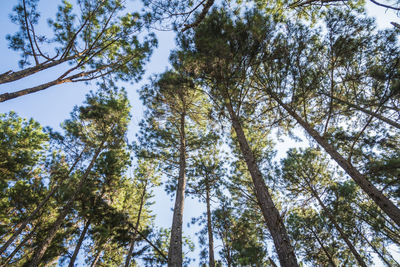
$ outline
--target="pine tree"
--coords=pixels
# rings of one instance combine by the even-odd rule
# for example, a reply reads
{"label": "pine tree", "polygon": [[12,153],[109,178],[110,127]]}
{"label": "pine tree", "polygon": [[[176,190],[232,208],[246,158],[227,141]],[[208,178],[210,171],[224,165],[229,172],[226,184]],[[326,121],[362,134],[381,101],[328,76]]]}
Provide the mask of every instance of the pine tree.
{"label": "pine tree", "polygon": [[[13,10],[10,20],[19,26],[19,30],[15,34],[7,36],[10,48],[21,52],[21,59],[19,63],[23,69],[19,71],[8,71],[0,75],[0,83],[7,83],[25,78],[36,73],[67,63],[72,64],[63,70],[61,74],[35,86],[13,92],[1,93],[0,98],[1,102],[43,90],[56,85],[71,82],[88,81],[102,77],[112,76],[116,79],[125,80],[138,80],[143,72],[143,64],[148,58],[156,42],[154,36],[150,34],[140,42],[137,33],[144,30],[144,22],[138,13],[126,12],[123,1],[116,0],[106,1],[83,0],[78,2],[75,8],[69,1],[63,1],[59,7],[55,19],[50,19],[49,24],[54,36],[40,35],[37,31],[40,14],[37,8],[38,0],[20,0]],[[50,42],[55,51],[46,51],[46,42]],[[33,62],[34,66],[25,68]],[[80,11],[75,13],[76,8]]]}

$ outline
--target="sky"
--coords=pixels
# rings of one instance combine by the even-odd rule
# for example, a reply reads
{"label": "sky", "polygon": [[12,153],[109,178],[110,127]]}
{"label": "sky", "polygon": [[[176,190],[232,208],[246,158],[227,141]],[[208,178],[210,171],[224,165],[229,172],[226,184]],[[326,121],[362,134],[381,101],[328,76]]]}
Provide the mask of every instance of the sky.
{"label": "sky", "polygon": [[[49,126],[59,131],[61,122],[67,118],[75,105],[80,105],[85,99],[85,95],[91,90],[96,90],[95,81],[88,85],[81,83],[70,83],[52,87],[43,91],[0,103],[0,114],[13,110],[20,116],[26,118],[33,118],[38,121],[44,126]],[[137,92],[147,81],[152,74],[161,73],[169,66],[168,59],[170,51],[175,47],[174,33],[169,31],[156,32],[159,44],[157,49],[153,53],[149,62],[145,67],[146,71],[141,82],[135,84],[121,83],[127,90],[132,109],[132,120],[129,130],[128,138],[132,141],[138,129],[138,124],[143,116],[143,107],[139,99]],[[9,49],[5,36],[16,31],[18,27],[10,22],[9,15],[17,0],[0,0],[0,74],[10,70],[18,70],[19,53]],[[170,227],[172,220],[172,212],[173,202],[170,196],[166,195],[162,187],[156,190],[154,210],[157,215],[155,222],[158,227]],[[63,67],[50,70],[16,82],[0,85],[0,93],[27,88],[40,83],[62,71]],[[199,204],[194,200],[187,198],[185,202],[184,221],[184,232],[191,237],[195,245],[198,241],[194,234],[196,227],[187,228],[186,224],[190,221],[191,217],[198,216],[200,211],[204,210],[203,206]],[[368,3],[367,8],[368,14],[376,18],[380,28],[392,27],[389,22],[394,21],[400,23],[400,19],[392,12]],[[38,9],[43,15],[40,21],[44,22],[47,17],[52,16],[56,13],[59,1],[49,0],[40,0]],[[286,138],[284,146],[278,143],[278,157],[284,156],[287,147],[300,145]],[[139,8],[139,1],[130,1],[129,8]],[[40,27],[36,30],[46,35],[46,22]],[[199,251],[197,250],[190,257],[197,257]],[[198,266],[197,262],[192,266]]]}

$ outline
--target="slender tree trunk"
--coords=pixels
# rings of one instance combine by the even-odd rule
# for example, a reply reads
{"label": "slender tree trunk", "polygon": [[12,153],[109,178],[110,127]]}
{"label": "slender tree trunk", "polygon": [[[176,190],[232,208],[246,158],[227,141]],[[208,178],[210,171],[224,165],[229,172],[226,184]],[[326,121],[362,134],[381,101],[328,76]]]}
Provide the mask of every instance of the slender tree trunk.
{"label": "slender tree trunk", "polygon": [[94,267],[96,266],[98,261],[100,258],[100,257],[102,250],[99,250],[96,255],[95,258],[91,264],[90,267]]}
{"label": "slender tree trunk", "polygon": [[312,228],[311,226],[310,228],[309,228],[313,235],[316,239],[318,243],[321,247],[328,258],[329,261],[332,267],[336,267],[336,265],[333,260],[330,254],[327,250],[323,244],[323,242],[321,240]]}
{"label": "slender tree trunk", "polygon": [[[143,207],[144,203],[145,194],[146,194],[148,180],[147,179],[143,190],[143,191],[141,195],[140,205],[137,217],[135,228],[136,229],[138,230],[140,224],[140,220]],[[126,256],[125,267],[129,267],[134,248],[135,242],[137,235],[138,232],[135,229],[135,232],[131,239],[130,246],[127,257]]]}
{"label": "slender tree trunk", "polygon": [[28,240],[30,240],[34,233],[37,227],[37,225],[35,225],[35,227],[31,230],[29,234],[25,236],[23,240],[20,243],[12,252],[1,265],[1,267],[9,266],[8,265],[8,264],[12,259],[15,255]]}
{"label": "slender tree trunk", "polygon": [[132,238],[130,242],[129,249],[126,259],[125,263],[125,267],[129,267],[130,266],[131,258],[133,253],[135,242],[135,240],[137,235],[136,234],[136,230],[135,233]]}
{"label": "slender tree trunk", "polygon": [[[364,236],[364,235],[361,231],[357,229],[357,231],[361,236],[368,244],[379,257],[388,267],[392,267],[393,265],[393,263],[388,262],[388,261],[385,257],[368,239],[368,238]],[[395,262],[396,266],[400,266],[393,258],[391,259]]]}
{"label": "slender tree trunk", "polygon": [[89,219],[85,224],[83,229],[81,233],[77,244],[75,247],[74,252],[71,258],[68,266],[70,267],[74,267],[74,264],[80,249],[82,244],[84,240],[89,227],[91,222],[89,217]]}
{"label": "slender tree trunk", "polygon": [[371,183],[349,162],[338,153],[333,146],[328,143],[323,137],[306,122],[293,110],[287,105],[283,103],[279,97],[273,93],[274,92],[269,91],[270,96],[277,101],[279,105],[285,109],[306,131],[310,135],[311,135],[316,142],[325,149],[326,152],[336,161],[338,165],[342,167],[346,172],[357,184],[399,227],[400,225],[400,209],[394,205],[392,201],[390,200],[383,194]]}
{"label": "slender tree trunk", "polygon": [[[218,227],[217,229],[219,233],[220,239],[222,243],[223,249],[224,258],[226,261],[228,267],[232,266],[231,265],[230,248],[230,246],[226,243],[228,242],[228,238],[226,232],[229,230],[225,228],[226,223],[225,225],[224,223],[223,230],[225,231],[221,231]],[[222,206],[224,212],[225,210],[223,205],[223,207]]]}
{"label": "slender tree trunk", "polygon": [[168,256],[168,267],[182,267],[182,228],[183,220],[184,200],[184,196],[186,184],[186,150],[185,127],[185,113],[181,113],[180,130],[180,149],[179,172],[178,185],[177,187],[175,203],[173,215],[173,219],[171,231],[171,236],[169,249]]}
{"label": "slender tree trunk", "polygon": [[209,252],[208,250],[209,258],[209,267],[215,267],[214,250],[213,234],[212,229],[211,206],[210,208],[210,190],[209,185],[207,180],[206,187],[206,195],[207,215],[207,224],[208,236],[208,240]]}
{"label": "slender tree trunk", "polygon": [[[7,241],[0,249],[0,255],[5,252],[5,251],[21,233],[25,228],[33,219],[42,208],[46,205],[49,200],[59,188],[59,185],[55,185],[50,191],[45,198],[27,218],[23,221],[19,227]],[[68,171],[67,177],[70,177],[69,176],[80,160],[82,156],[86,149],[87,148],[84,148]]]}
{"label": "slender tree trunk", "polygon": [[352,253],[356,259],[359,265],[363,267],[367,267],[366,263],[364,261],[361,256],[357,251],[350,240],[349,239],[347,235],[339,225],[333,215],[330,211],[325,205],[321,199],[318,194],[314,189],[309,183],[310,182],[306,181],[309,188],[312,194],[317,200],[320,205],[324,211],[328,216],[331,222],[339,233],[341,237],[345,242]]}
{"label": "slender tree trunk", "polygon": [[270,263],[273,267],[278,267],[272,259],[270,256],[268,259]]}
{"label": "slender tree trunk", "polygon": [[102,150],[105,143],[105,139],[97,149],[89,165],[76,188],[73,194],[60,213],[48,232],[43,242],[37,246],[31,259],[29,265],[30,267],[34,267],[38,266],[44,254],[50,245],[56,234],[58,230],[64,221],[66,217],[70,212],[76,199],[79,195],[83,188],[85,184],[90,172],[94,165],[97,158]]}
{"label": "slender tree trunk", "polygon": [[292,246],[289,239],[285,226],[284,226],[279,213],[274,203],[258,167],[253,153],[251,150],[244,133],[239,119],[233,109],[231,102],[228,102],[229,97],[225,94],[227,101],[226,106],[228,110],[233,127],[236,133],[240,148],[253,181],[256,198],[260,207],[268,228],[273,239],[280,263],[282,267],[294,267],[298,266],[297,260]]}
{"label": "slender tree trunk", "polygon": [[349,102],[340,98],[322,93],[325,95],[339,102],[355,109],[364,113],[372,116],[390,125],[399,129],[400,129],[400,123],[398,123],[375,112],[371,111],[359,106]]}

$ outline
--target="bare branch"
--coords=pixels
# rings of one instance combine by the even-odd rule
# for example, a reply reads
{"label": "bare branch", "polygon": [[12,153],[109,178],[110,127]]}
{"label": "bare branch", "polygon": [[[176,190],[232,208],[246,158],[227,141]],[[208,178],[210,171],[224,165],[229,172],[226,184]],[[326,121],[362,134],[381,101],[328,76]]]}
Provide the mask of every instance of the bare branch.
{"label": "bare branch", "polygon": [[33,44],[29,29],[28,19],[27,15],[26,6],[25,0],[23,0],[24,16],[26,30],[32,51],[33,55],[36,65],[39,65],[39,62],[36,55]]}

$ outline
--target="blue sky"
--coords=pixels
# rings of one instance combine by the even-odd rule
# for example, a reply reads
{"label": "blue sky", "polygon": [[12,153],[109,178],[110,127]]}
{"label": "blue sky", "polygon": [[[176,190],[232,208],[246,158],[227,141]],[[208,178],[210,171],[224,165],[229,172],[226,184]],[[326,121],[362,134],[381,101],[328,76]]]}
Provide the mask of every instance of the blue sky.
{"label": "blue sky", "polygon": [[[44,126],[48,126],[58,129],[61,122],[68,117],[74,105],[79,105],[85,100],[85,94],[92,90],[96,90],[94,81],[90,86],[83,83],[74,83],[59,85],[43,91],[11,100],[4,103],[0,103],[0,113],[7,112],[14,109],[21,117],[29,118],[31,117],[38,121]],[[174,32],[157,32],[159,44],[158,47],[154,52],[149,63],[146,66],[146,73],[140,83],[132,85],[128,83],[120,84],[127,88],[129,99],[133,108],[132,113],[133,117],[129,132],[129,139],[133,140],[143,113],[143,108],[136,91],[146,82],[148,77],[152,74],[164,71],[168,66],[168,58],[170,50],[175,47]],[[0,67],[0,74],[9,70],[18,70],[18,64],[19,54],[9,49],[5,36],[16,31],[17,27],[10,23],[8,15],[17,1],[8,0],[0,0],[0,58],[1,62]],[[172,213],[171,208],[174,204],[161,188],[156,190],[155,204],[154,208],[157,215],[156,221],[156,225],[164,227],[170,227],[172,218]],[[46,80],[47,77],[52,76],[61,71],[63,67],[35,75],[21,81],[0,85],[0,93],[27,88]],[[376,6],[368,3],[368,13],[376,17],[380,28],[391,27],[390,22],[393,21],[400,23],[400,20],[391,12],[385,12],[385,9]],[[184,224],[190,221],[190,217],[197,216],[204,208],[195,201],[188,198],[185,203]],[[42,21],[49,16],[53,16],[56,12],[58,1],[50,0],[41,0],[39,3],[39,9],[43,14]],[[197,238],[193,235],[196,228],[192,227],[184,230],[192,237],[193,242],[197,243]],[[134,8],[139,3],[136,1],[131,1],[130,8]],[[282,147],[279,152],[282,155],[286,149]],[[41,27],[37,29],[45,32],[46,27]],[[197,257],[199,251],[196,251],[192,257]]]}

